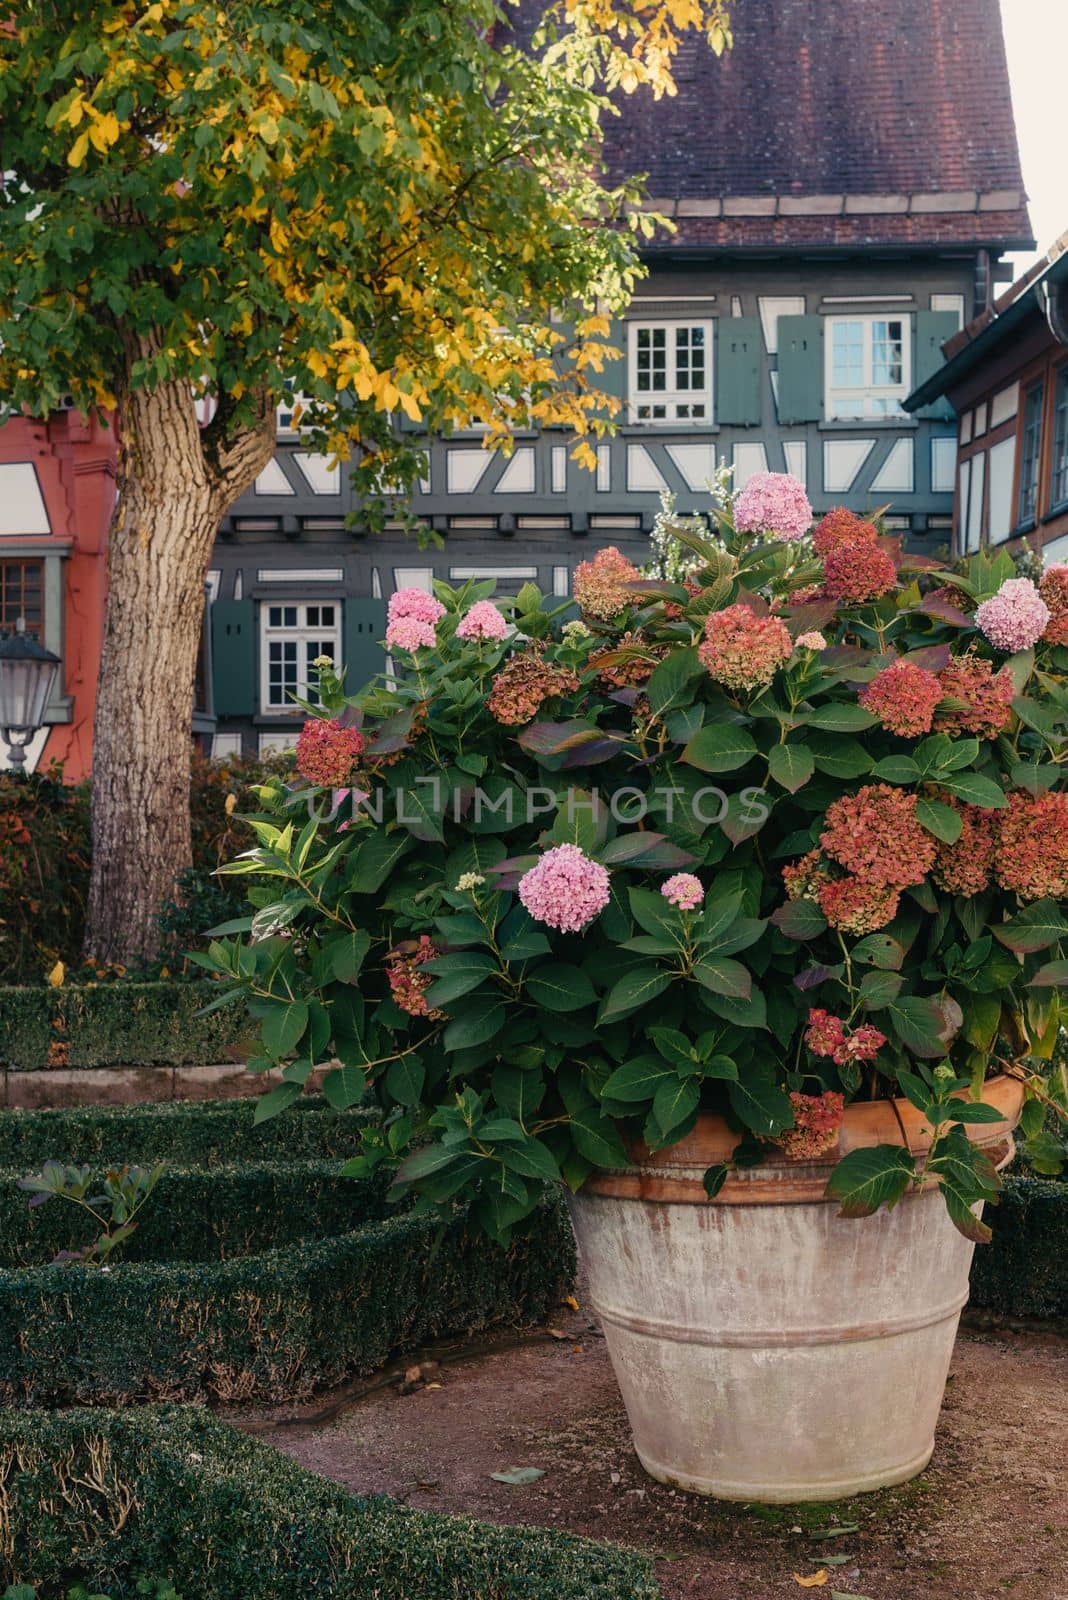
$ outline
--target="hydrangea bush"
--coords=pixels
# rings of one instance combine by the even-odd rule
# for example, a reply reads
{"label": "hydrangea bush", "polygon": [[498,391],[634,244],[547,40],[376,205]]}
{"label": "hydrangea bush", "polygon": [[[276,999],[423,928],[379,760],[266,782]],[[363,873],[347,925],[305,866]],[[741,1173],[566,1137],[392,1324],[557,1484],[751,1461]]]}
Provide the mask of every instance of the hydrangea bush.
{"label": "hydrangea bush", "polygon": [[[601,550],[574,573],[574,605],[553,607],[532,585],[500,602],[486,583],[394,595],[387,633],[395,674],[351,698],[328,663],[296,755],[300,780],[265,784],[256,847],[227,868],[250,876],[252,916],[218,931],[202,963],[248,997],[260,1039],[253,1070],[281,1067],[283,1081],[260,1100],[258,1116],[282,1112],[326,1061],[325,1094],[340,1107],[371,1097],[384,1111],[354,1167],[395,1166],[397,1186],[432,1204],[467,1198],[486,1229],[501,1238],[531,1212],[547,1179],[579,1188],[593,1171],[678,1142],[704,1109],[722,1114],[738,1135],[732,1164],[821,1159],[847,1216],[895,1203],[921,1175],[909,1150],[893,1144],[833,1159],[847,1103],[905,1096],[936,1133],[925,1170],[938,1175],[953,1222],[975,1239],[987,1236],[970,1207],[997,1194],[998,1177],[965,1128],[1000,1116],[981,1099],[986,1079],[1009,1070],[1028,1082],[1022,1132],[1038,1168],[1058,1162],[1062,1145],[1044,1127],[1050,1107],[1067,1106],[1063,1068],[1051,1068],[1068,938],[1068,568],[1053,568],[1038,587],[1015,577],[1010,557],[979,555],[955,572],[908,553],[875,522],[835,510],[815,527],[799,483],[759,481],[708,529],[679,525],[692,566],[681,583],[646,579],[615,549]],[[705,1175],[714,1196],[730,1169]]]}

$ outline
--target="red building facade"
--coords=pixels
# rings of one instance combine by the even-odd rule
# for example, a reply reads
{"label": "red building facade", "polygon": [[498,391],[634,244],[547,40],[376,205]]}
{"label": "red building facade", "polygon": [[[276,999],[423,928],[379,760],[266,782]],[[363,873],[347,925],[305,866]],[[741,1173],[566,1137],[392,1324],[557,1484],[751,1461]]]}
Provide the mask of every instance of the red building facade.
{"label": "red building facade", "polygon": [[[115,437],[98,421],[87,422],[71,410],[40,421],[16,415],[0,427],[0,628],[13,629],[21,625],[61,658],[62,666],[45,727],[28,750],[29,766],[42,770],[53,761],[62,761],[66,778],[74,782],[90,773],[93,721],[104,624],[106,585],[106,535],[115,499]],[[0,745],[0,766],[6,763],[6,751]]]}

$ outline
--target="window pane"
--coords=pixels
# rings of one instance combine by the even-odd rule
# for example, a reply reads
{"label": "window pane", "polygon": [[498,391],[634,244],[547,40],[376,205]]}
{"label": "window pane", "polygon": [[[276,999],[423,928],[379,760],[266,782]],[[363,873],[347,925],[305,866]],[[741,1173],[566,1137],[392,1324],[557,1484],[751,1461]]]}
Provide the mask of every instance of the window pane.
{"label": "window pane", "polygon": [[24,625],[26,633],[40,641],[43,633],[43,563],[38,561],[0,560],[0,627],[12,630]]}
{"label": "window pane", "polygon": [[833,385],[837,388],[858,388],[864,386],[864,325],[861,321],[835,322],[833,329],[832,354]]}
{"label": "window pane", "polygon": [[900,319],[888,320],[876,319],[872,326],[872,383],[874,387],[900,386],[903,381],[903,325]]}
{"label": "window pane", "polygon": [[1033,520],[1036,513],[1039,459],[1044,388],[1040,383],[1027,392],[1025,401],[1021,450],[1021,466],[1018,517],[1018,522]]}
{"label": "window pane", "polygon": [[298,620],[296,606],[285,606],[283,609],[283,619],[285,627],[296,627]]}
{"label": "window pane", "polygon": [[269,607],[268,616],[269,626],[273,628],[282,626],[282,607],[273,605]]}
{"label": "window pane", "polygon": [[1057,379],[1051,485],[1051,506],[1057,506],[1068,499],[1068,363],[1060,368]]}

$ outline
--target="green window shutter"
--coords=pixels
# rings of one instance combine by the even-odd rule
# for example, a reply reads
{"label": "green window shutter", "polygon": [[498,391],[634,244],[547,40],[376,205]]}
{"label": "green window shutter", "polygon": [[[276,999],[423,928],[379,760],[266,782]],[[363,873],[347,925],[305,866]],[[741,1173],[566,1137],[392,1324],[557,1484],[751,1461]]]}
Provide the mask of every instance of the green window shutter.
{"label": "green window shutter", "polygon": [[629,361],[627,323],[620,319],[612,319],[608,337],[599,336],[597,340],[621,352],[618,358],[606,361],[602,372],[598,373],[591,368],[587,369],[590,384],[596,390],[620,401],[620,407],[612,417],[617,425],[625,424],[629,420],[626,410],[628,365]]}
{"label": "green window shutter", "polygon": [[218,599],[211,604],[212,672],[216,716],[250,716],[255,710],[255,605],[251,599],[231,600]]}
{"label": "green window shutter", "polygon": [[717,319],[716,382],[716,399],[715,422],[725,425],[758,426],[762,421],[761,388],[762,336],[760,319],[748,317]]}
{"label": "green window shutter", "polygon": [[[944,364],[942,346],[959,331],[959,318],[954,311],[919,311],[915,318],[914,355],[912,385],[913,391],[936,374]],[[930,405],[919,410],[915,415],[927,419],[953,419],[955,413],[947,398],[943,396]]]}
{"label": "green window shutter", "polygon": [[778,318],[778,410],[780,423],[789,425],[822,420],[824,403],[824,319],[817,315],[782,317]]}
{"label": "green window shutter", "polygon": [[343,644],[346,693],[353,694],[362,690],[375,675],[385,670],[386,655],[379,641],[384,637],[386,623],[386,603],[380,599],[347,597],[343,604]]}

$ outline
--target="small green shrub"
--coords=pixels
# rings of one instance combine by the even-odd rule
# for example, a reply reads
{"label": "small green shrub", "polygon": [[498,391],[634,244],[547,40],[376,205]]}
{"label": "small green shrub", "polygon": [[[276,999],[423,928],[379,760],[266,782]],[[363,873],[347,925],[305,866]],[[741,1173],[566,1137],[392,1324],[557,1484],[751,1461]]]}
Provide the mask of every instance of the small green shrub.
{"label": "small green shrub", "polygon": [[646,1556],[546,1530],[508,1528],[407,1510],[386,1500],[357,1497],[304,1471],[273,1450],[238,1434],[199,1410],[155,1408],[117,1413],[75,1411],[59,1415],[0,1413],[0,1479],[5,1485],[7,1534],[0,1544],[0,1579],[60,1590],[74,1574],[104,1593],[120,1592],[133,1573],[149,1572],[171,1582],[186,1600],[286,1600],[316,1596],[338,1600],[657,1600],[659,1592]]}
{"label": "small green shrub", "polygon": [[971,1306],[1013,1317],[1068,1317],[1068,1182],[1015,1175],[1006,1180],[1000,1205],[987,1216],[994,1231],[990,1246],[976,1250],[971,1276]]}
{"label": "small green shrub", "polygon": [[245,1024],[239,1008],[226,1006],[202,1016],[198,1014],[220,991],[209,982],[151,981],[52,986],[0,987],[0,1064],[17,1069],[37,1069],[52,1065],[87,1067],[133,1064],[211,1063],[224,1059]]}
{"label": "small green shrub", "polygon": [[254,1126],[254,1105],[247,1101],[174,1103],[36,1111],[0,1111],[0,1167],[25,1170],[54,1157],[74,1163],[114,1163],[132,1159],[145,1163],[163,1161],[187,1168],[279,1160],[294,1161],[350,1157],[358,1147],[360,1127],[379,1113],[354,1109],[338,1113],[320,1097],[307,1097],[283,1123],[276,1120]]}
{"label": "small green shrub", "polygon": [[[385,1179],[364,1181],[342,1178],[337,1161],[263,1162],[209,1169],[165,1166],[149,1206],[138,1215],[136,1230],[124,1240],[115,1262],[210,1263],[341,1235],[396,1214],[398,1208],[387,1200]],[[81,1211],[54,1205],[30,1210],[15,1173],[0,1171],[0,1268],[17,1269],[47,1265],[63,1250],[77,1251],[91,1244],[100,1232],[100,1225]]]}
{"label": "small green shrub", "polygon": [[379,1367],[395,1352],[437,1337],[460,1335],[501,1323],[520,1325],[544,1320],[574,1277],[574,1246],[564,1206],[553,1192],[505,1248],[471,1232],[461,1212],[447,1221],[405,1213],[359,1226],[358,1231],[230,1259],[206,1261],[120,1262],[106,1271],[77,1265],[0,1270],[0,1401],[24,1405],[100,1404],[141,1399],[292,1399]]}

